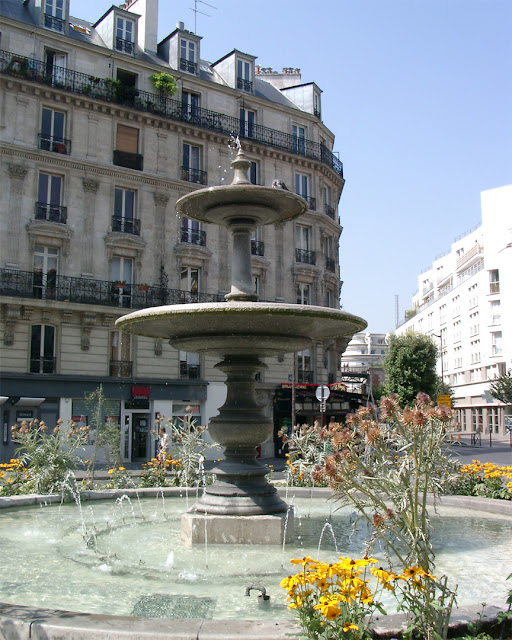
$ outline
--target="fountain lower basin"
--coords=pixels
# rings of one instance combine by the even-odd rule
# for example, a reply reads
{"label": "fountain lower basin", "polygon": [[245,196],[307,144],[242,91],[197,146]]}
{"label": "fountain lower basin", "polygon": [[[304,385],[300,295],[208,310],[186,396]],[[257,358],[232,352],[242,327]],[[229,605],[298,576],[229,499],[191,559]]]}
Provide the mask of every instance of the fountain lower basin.
{"label": "fountain lower basin", "polygon": [[[0,512],[0,533],[4,558],[10,548],[13,552],[12,565],[3,559],[4,577],[0,599],[14,604],[0,606],[0,635],[10,623],[22,627],[29,618],[33,626],[58,625],[58,632],[37,635],[32,628],[33,637],[82,639],[127,637],[200,638],[218,639],[231,637],[284,639],[294,628],[293,620],[285,608],[284,591],[279,588],[279,580],[290,571],[289,558],[311,555],[327,560],[341,555],[359,556],[361,552],[355,540],[349,541],[348,520],[335,513],[331,521],[339,549],[337,554],[330,531],[325,531],[319,552],[318,543],[324,523],[329,518],[330,504],[326,502],[327,490],[295,490],[300,518],[296,524],[296,546],[265,548],[239,545],[235,548],[212,545],[191,548],[179,547],[179,516],[172,524],[170,500],[158,490],[142,490],[141,495],[152,496],[142,508],[131,491],[131,506],[125,498],[117,515],[112,517],[112,505],[87,502],[82,505],[82,520],[76,505]],[[459,582],[459,604],[505,600],[508,568],[502,559],[511,556],[512,546],[509,535],[512,505],[498,501],[447,496],[442,503],[454,505],[456,510],[442,516],[448,527],[433,536],[439,574],[445,572]],[[271,597],[270,607],[263,608],[254,593],[249,599],[244,596],[246,585],[264,584]],[[153,608],[158,604],[164,608],[164,614],[173,618],[172,625],[139,618],[141,614],[158,615]],[[95,524],[98,542],[97,551],[93,550],[92,537],[85,545],[82,536],[84,521],[88,528]],[[48,515],[61,521],[63,530],[51,523],[38,527]],[[471,506],[488,510],[488,515],[467,516]],[[89,612],[78,614],[42,611],[40,607]],[[0,499],[0,506],[25,502],[28,498]],[[113,492],[91,492],[89,497],[103,498]],[[181,498],[178,512],[187,507],[186,500]],[[9,635],[19,640],[30,637],[26,634]],[[482,537],[478,537],[484,527],[489,531]],[[136,610],[139,616],[126,618]],[[3,522],[8,531],[1,532]],[[39,554],[48,551],[46,559]]]}

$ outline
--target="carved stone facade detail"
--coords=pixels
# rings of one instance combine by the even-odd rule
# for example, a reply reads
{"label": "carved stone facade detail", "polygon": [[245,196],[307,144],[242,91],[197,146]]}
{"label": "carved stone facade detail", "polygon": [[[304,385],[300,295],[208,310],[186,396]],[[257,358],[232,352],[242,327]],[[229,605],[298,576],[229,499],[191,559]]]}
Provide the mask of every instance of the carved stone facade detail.
{"label": "carved stone facade detail", "polygon": [[81,351],[88,351],[90,347],[90,333],[92,328],[96,323],[96,313],[82,313],[81,338]]}
{"label": "carved stone facade detail", "polygon": [[4,308],[4,320],[5,324],[4,335],[4,345],[8,346],[12,346],[14,343],[14,335],[16,323],[21,317],[21,307],[12,305],[6,305]]}
{"label": "carved stone facade detail", "polygon": [[83,190],[86,192],[96,193],[98,190],[99,186],[99,182],[93,179],[87,178],[82,179]]}
{"label": "carved stone facade detail", "polygon": [[26,167],[19,165],[11,164],[8,166],[8,170],[10,178],[15,179],[24,180],[28,171]]}

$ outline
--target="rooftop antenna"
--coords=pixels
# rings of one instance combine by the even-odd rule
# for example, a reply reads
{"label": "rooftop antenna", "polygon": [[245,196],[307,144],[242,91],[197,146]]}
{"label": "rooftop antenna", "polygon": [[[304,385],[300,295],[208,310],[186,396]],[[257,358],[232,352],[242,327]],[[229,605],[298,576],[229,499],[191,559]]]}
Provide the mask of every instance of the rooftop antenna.
{"label": "rooftop antenna", "polygon": [[210,15],[205,13],[205,12],[198,10],[198,4],[202,4],[216,10],[218,8],[208,3],[203,0],[194,0],[194,8],[190,8],[190,10],[194,12],[194,33],[197,34],[197,15],[198,13],[207,17],[210,17]]}

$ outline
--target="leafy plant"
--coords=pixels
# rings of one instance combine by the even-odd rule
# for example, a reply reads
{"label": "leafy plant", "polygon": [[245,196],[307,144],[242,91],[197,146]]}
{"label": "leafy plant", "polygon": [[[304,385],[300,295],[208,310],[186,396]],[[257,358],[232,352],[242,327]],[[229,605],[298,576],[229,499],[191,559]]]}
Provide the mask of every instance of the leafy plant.
{"label": "leafy plant", "polygon": [[160,93],[162,97],[171,97],[177,90],[177,84],[175,78],[171,75],[167,73],[163,72],[156,72],[149,76],[149,78]]}
{"label": "leafy plant", "polygon": [[115,467],[111,467],[108,471],[109,477],[107,483],[105,484],[105,488],[110,489],[120,489],[133,488],[136,486],[135,483],[127,471],[124,466],[119,466]]}
{"label": "leafy plant", "polygon": [[317,472],[324,466],[325,457],[329,450],[330,444],[326,430],[321,428],[317,421],[313,426],[307,424],[294,426],[290,436],[284,431],[277,432],[284,444],[288,445],[286,477],[289,484],[296,486],[326,486],[325,478]]}

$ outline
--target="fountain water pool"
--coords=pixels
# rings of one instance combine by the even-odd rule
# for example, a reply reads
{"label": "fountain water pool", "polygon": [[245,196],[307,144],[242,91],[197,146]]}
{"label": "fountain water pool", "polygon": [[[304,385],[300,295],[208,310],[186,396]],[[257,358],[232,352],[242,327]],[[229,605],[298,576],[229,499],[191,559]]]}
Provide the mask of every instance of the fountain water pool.
{"label": "fountain water pool", "polygon": [[[162,496],[158,491],[144,490],[153,496],[139,499],[133,492],[128,499],[106,502],[83,502],[80,510],[73,504],[0,510],[0,534],[4,580],[0,588],[0,600],[16,604],[66,609],[94,613],[149,617],[281,620],[289,617],[279,581],[292,570],[289,558],[310,555],[317,558],[319,539],[327,520],[334,532],[323,536],[319,559],[330,560],[340,555],[361,556],[365,533],[350,540],[351,514],[346,509],[330,515],[331,505],[324,499],[311,499],[304,490],[296,490],[296,542],[283,548],[279,546],[237,545],[235,554],[232,547],[223,545],[189,546],[180,544],[180,514],[186,507],[183,499]],[[458,604],[505,600],[506,578],[511,569],[502,560],[512,557],[512,542],[510,538],[510,517],[499,513],[468,512],[465,499],[447,498],[461,507],[440,507],[440,518],[436,518],[434,541],[438,574],[447,573],[459,587]],[[263,585],[271,597],[269,605],[263,608],[258,596],[244,597],[248,585]],[[491,501],[479,500],[476,505],[486,507]]]}

